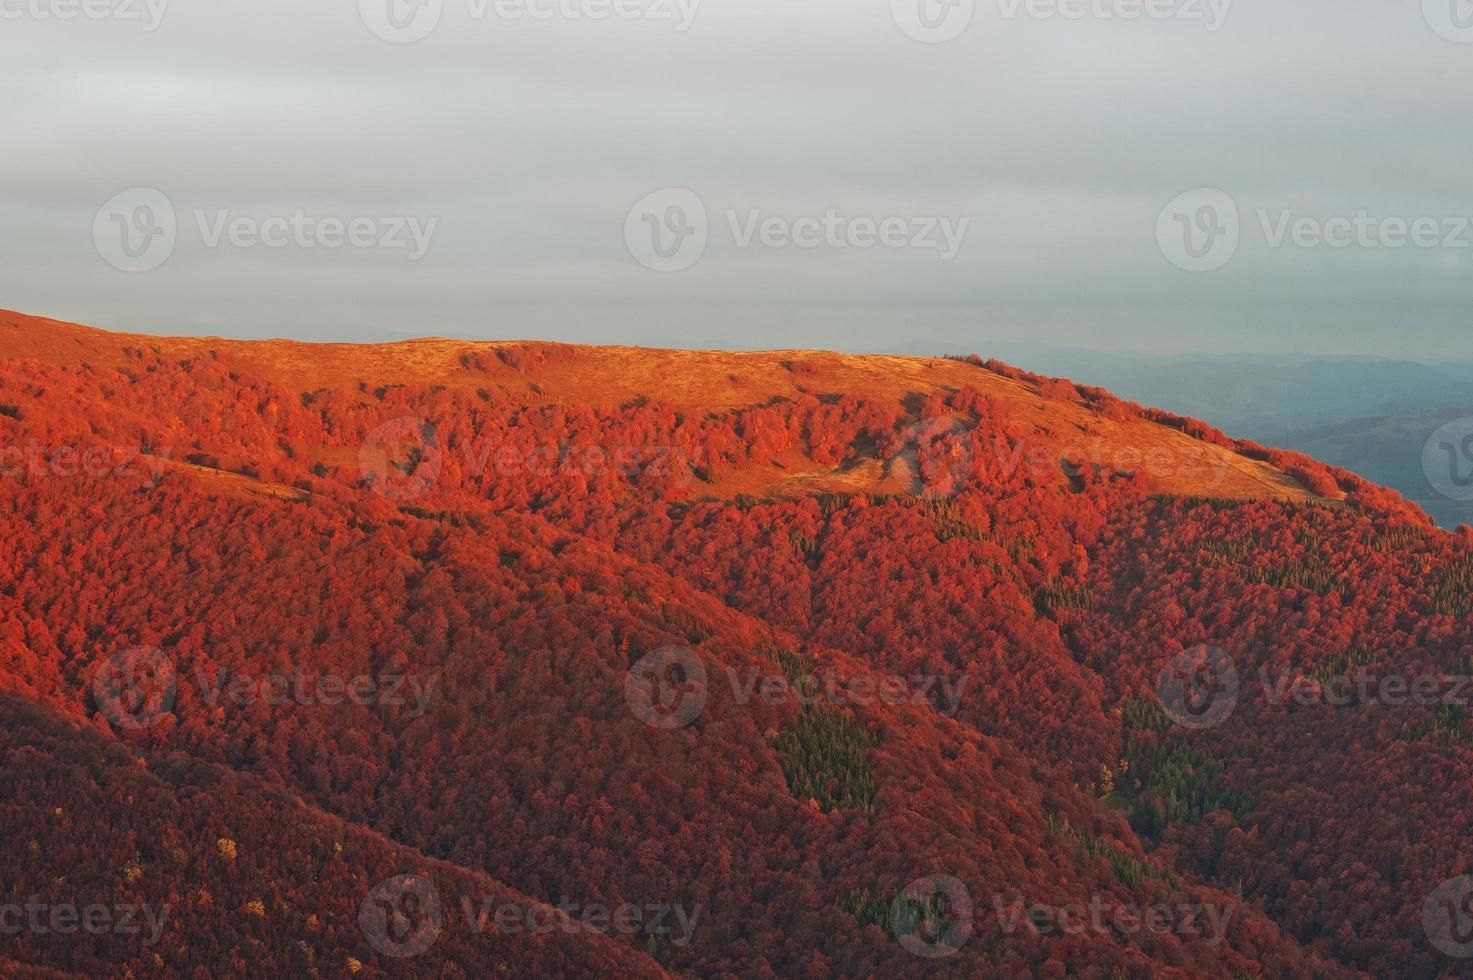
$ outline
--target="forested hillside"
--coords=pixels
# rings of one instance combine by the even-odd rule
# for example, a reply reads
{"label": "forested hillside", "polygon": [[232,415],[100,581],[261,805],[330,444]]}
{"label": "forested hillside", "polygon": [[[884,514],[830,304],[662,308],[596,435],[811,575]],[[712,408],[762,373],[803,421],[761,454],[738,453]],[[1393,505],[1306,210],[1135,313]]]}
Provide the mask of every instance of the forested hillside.
{"label": "forested hillside", "polygon": [[420,341],[380,348],[129,336],[0,313],[0,906],[135,908],[141,929],[57,929],[47,916],[0,936],[0,969],[23,975],[609,976],[1430,977],[1470,974],[1468,771],[1473,750],[1462,680],[1473,671],[1473,537],[1440,531],[1400,496],[1306,457],[1229,439],[1209,426],[989,361]]}

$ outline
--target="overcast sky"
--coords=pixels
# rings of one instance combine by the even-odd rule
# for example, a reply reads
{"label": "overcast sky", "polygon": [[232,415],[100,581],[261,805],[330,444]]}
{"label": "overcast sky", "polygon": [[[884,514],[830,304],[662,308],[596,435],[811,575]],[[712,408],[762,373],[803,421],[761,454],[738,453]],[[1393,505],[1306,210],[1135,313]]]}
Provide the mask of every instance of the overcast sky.
{"label": "overcast sky", "polygon": [[1436,361],[1473,355],[1473,5],[1467,0],[814,0],[175,0],[4,0],[0,0],[0,218],[0,306],[113,328],[160,333],[377,340],[429,335],[654,344],[888,349],[928,340],[986,353],[989,340],[1031,339],[1090,348],[1372,354]]}

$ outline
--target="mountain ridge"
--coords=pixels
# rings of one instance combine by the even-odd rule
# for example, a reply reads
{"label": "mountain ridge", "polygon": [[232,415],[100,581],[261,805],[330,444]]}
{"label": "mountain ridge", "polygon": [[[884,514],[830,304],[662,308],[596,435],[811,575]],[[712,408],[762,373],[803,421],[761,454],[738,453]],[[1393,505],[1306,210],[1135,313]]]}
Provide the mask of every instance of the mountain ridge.
{"label": "mountain ridge", "polygon": [[[76,757],[182,770],[181,794],[274,849],[247,801],[263,785],[405,849],[395,867],[365,860],[324,894],[286,863],[257,865],[243,884],[158,816],[140,833],[125,821],[127,793],[105,792],[90,819],[124,829],[82,853],[98,870],[61,891],[90,900],[155,887],[271,890],[283,907],[250,897],[220,942],[224,975],[354,961],[367,976],[469,971],[479,950],[443,938],[404,960],[376,946],[351,917],[389,876],[418,873],[412,854],[453,865],[532,900],[700,909],[693,936],[637,929],[578,950],[509,951],[508,969],[594,970],[603,956],[637,952],[670,976],[929,975],[939,965],[975,976],[1439,976],[1448,961],[1420,935],[1421,907],[1438,883],[1469,869],[1456,842],[1473,833],[1456,773],[1473,760],[1473,729],[1457,713],[1372,702],[1324,710],[1314,687],[1354,667],[1401,675],[1459,672],[1473,658],[1470,536],[1439,532],[1402,500],[1311,460],[1228,439],[1208,426],[995,362],[653,352],[516,343],[328,351],[317,375],[306,350],[120,337],[0,315],[0,446],[38,448],[1,459],[0,692],[66,720],[0,757],[19,827],[69,806]],[[1093,906],[1216,910],[1225,931],[1032,928],[1004,912]],[[1234,710],[1207,728],[1177,722],[1161,679],[1208,648],[1235,665]],[[98,953],[144,977],[186,971],[211,914],[187,914],[159,948],[122,941]],[[1112,463],[1150,437],[1189,461],[1242,460],[1237,498],[1200,479]],[[417,679],[426,702],[322,699],[317,678]],[[966,915],[917,933],[915,888],[959,887]],[[651,661],[679,663],[671,716],[639,696]],[[35,888],[56,889],[50,846],[15,856]],[[27,941],[20,962],[69,970],[65,949]],[[252,693],[279,676],[293,696],[274,703]],[[220,773],[238,773],[239,795],[212,798]],[[1293,496],[1247,479],[1265,471],[1298,488]],[[1273,677],[1310,700],[1275,696]],[[1096,456],[1063,452],[1099,439]]]}
{"label": "mountain ridge", "polygon": [[[1096,388],[1108,413],[1085,404],[1076,386],[1017,370],[979,371],[959,360],[796,350],[759,352],[683,351],[627,347],[595,347],[519,341],[461,341],[427,338],[364,346],[279,341],[160,337],[120,334],[0,311],[0,355],[77,366],[91,357],[116,368],[127,363],[125,350],[145,348],[177,356],[221,358],[294,391],[306,392],[326,386],[437,384],[473,390],[489,383],[559,403],[610,407],[654,394],[663,403],[685,410],[739,409],[776,398],[823,397],[832,390],[876,396],[901,413],[915,414],[905,400],[972,389],[1003,401],[1010,412],[1051,409],[1062,417],[1034,427],[1040,449],[1073,454],[1097,466],[1119,464],[1120,458],[1097,459],[1102,441],[1111,457],[1140,460],[1155,454],[1154,483],[1164,492],[1203,493],[1237,499],[1275,496],[1293,500],[1342,499],[1345,490],[1326,476],[1310,487],[1254,444],[1231,442],[1209,426],[1114,399]],[[886,474],[872,470],[858,474],[811,468],[801,477],[805,490],[894,490]],[[791,476],[769,474],[770,479],[739,481],[725,492],[769,492],[795,481]],[[1182,473],[1205,470],[1217,479],[1213,486],[1195,486]],[[1181,434],[1191,424],[1196,438]]]}

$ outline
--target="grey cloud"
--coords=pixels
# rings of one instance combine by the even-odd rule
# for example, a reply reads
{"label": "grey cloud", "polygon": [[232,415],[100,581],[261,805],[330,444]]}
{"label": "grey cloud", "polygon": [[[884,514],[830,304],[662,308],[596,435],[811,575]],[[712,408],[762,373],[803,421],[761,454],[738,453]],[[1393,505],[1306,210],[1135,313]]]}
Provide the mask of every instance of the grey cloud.
{"label": "grey cloud", "polygon": [[[945,46],[913,42],[890,19],[888,2],[704,0],[688,33],[650,22],[470,22],[463,0],[448,0],[441,28],[419,44],[391,45],[370,35],[352,2],[175,3],[153,34],[122,23],[7,22],[0,36],[1,123],[12,151],[0,156],[0,305],[122,328],[361,340],[425,333],[658,343],[887,347],[918,336],[985,351],[989,337],[1204,351],[1250,349],[1467,357],[1473,253],[1269,250],[1252,233],[1256,209],[1471,216],[1473,47],[1440,39],[1413,3],[1236,0],[1221,32],[1182,22],[1002,19],[997,0],[981,2],[969,32]],[[416,264],[374,251],[205,248],[188,233],[160,269],[127,275],[100,260],[91,238],[95,209],[116,192],[138,185],[165,190],[188,226],[193,208],[245,214],[416,215],[439,219],[432,251]],[[717,231],[727,207],[791,216],[825,211],[971,217],[966,245],[954,263],[903,251],[741,249]],[[1244,212],[1245,242],[1229,267],[1196,276],[1171,267],[1156,247],[1156,215],[1175,194],[1200,185],[1228,189]],[[643,194],[668,185],[696,189],[712,214],[712,240],[702,261],[686,272],[654,274],[633,261],[622,240],[625,213]]]}

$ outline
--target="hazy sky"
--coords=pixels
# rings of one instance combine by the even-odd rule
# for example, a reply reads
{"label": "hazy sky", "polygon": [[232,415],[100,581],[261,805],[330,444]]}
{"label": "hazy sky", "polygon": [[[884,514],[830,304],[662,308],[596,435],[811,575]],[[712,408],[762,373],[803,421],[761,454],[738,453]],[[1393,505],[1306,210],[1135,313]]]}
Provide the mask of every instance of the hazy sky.
{"label": "hazy sky", "polygon": [[1473,2],[1452,0],[416,0],[0,0],[0,218],[0,307],[142,332],[371,340],[430,334],[636,343],[885,349],[931,339],[986,353],[989,339],[1174,351],[1292,351],[1473,359]]}

